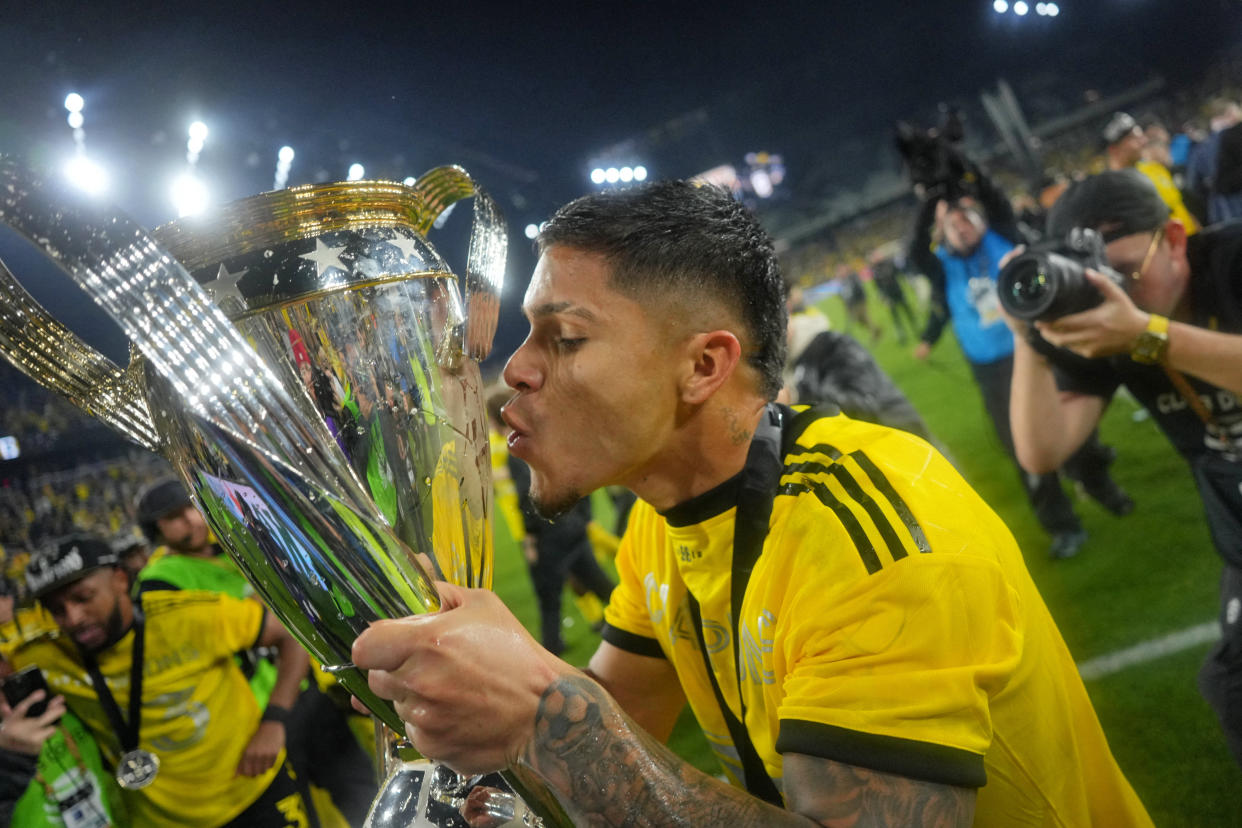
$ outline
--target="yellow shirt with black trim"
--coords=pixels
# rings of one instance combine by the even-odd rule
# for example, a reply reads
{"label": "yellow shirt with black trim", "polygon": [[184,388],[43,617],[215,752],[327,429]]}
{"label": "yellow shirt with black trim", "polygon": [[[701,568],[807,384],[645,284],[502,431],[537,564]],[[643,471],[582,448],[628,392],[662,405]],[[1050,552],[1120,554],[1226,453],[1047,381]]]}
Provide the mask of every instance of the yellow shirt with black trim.
{"label": "yellow shirt with black trim", "polygon": [[[232,654],[255,645],[263,629],[264,608],[257,602],[197,590],[146,593],[141,601],[146,619],[140,747],[157,755],[162,763],[155,781],[145,789],[123,792],[135,826],[220,826],[235,818],[266,790],[284,759],[283,750],[273,768],[256,777],[237,776],[236,767],[260,720],[260,709]],[[5,656],[17,669],[35,663],[44,671],[51,690],[64,696],[69,707],[92,731],[108,764],[114,768],[121,751],[118,738],[91,683],[77,647],[68,636],[48,632],[5,645]],[[124,717],[128,715],[129,686],[134,635],[132,629],[117,643],[97,655],[100,669]]]}
{"label": "yellow shirt with black trim", "polygon": [[[782,753],[799,753],[936,783],[978,788],[976,825],[1151,825],[1150,819],[1114,760],[1070,655],[1005,525],[934,448],[906,433],[837,416],[814,419],[787,452],[764,546],[747,585],[739,620],[745,728],[771,779],[781,788]],[[606,613],[605,640],[630,652],[668,658],[711,745],[734,785],[742,778],[740,761],[711,687],[688,607],[691,593],[700,605],[704,642],[726,703],[740,719],[738,668],[734,659],[730,597],[732,548],[738,477],[661,515],[641,500],[636,504],[617,558],[619,581]]]}

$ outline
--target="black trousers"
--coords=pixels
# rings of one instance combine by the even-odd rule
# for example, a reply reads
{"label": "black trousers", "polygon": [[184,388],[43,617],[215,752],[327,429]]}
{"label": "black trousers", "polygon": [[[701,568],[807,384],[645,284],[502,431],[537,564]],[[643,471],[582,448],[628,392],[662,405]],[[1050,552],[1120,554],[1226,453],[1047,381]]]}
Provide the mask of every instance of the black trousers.
{"label": "black trousers", "polygon": [[[1041,526],[1052,535],[1081,530],[1081,523],[1063,489],[1057,472],[1041,475],[1030,474],[1018,467],[1021,481]],[[983,396],[985,407],[993,423],[997,435],[1009,456],[1016,459],[1009,417],[1009,408],[1013,361],[1012,355],[990,363],[970,363],[973,374]],[[1082,482],[1089,488],[1108,477],[1108,466],[1112,455],[1098,442],[1098,432],[1094,430],[1081,447],[1067,460],[1062,469],[1070,478]]]}
{"label": "black trousers", "polygon": [[1225,562],[1221,580],[1220,622],[1222,638],[1209,654],[1200,671],[1198,681],[1200,691],[1218,716],[1225,734],[1226,742],[1236,762],[1242,766],[1242,570]]}
{"label": "black trousers", "polygon": [[586,590],[595,594],[606,604],[614,586],[595,558],[592,548],[584,535],[581,541],[567,548],[557,548],[555,544],[537,543],[538,560],[529,568],[540,613],[541,644],[552,653],[560,654],[564,647],[561,632],[561,618],[562,594],[567,579],[572,575]]}
{"label": "black trousers", "polygon": [[346,720],[350,713],[322,692],[312,679],[307,689],[300,694],[291,712],[286,730],[286,742],[289,761],[298,774],[303,791],[309,800],[308,782],[326,790],[335,806],[352,826],[362,824],[378,791],[378,784],[370,757],[358,743]]}

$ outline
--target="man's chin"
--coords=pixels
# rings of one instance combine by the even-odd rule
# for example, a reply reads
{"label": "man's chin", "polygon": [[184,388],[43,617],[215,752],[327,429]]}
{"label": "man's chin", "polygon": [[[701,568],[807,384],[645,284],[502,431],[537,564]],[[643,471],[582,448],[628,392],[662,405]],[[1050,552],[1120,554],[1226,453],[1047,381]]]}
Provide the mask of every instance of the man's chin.
{"label": "man's chin", "polygon": [[575,490],[567,490],[550,493],[531,490],[531,502],[538,514],[546,520],[552,521],[571,510],[583,496]]}

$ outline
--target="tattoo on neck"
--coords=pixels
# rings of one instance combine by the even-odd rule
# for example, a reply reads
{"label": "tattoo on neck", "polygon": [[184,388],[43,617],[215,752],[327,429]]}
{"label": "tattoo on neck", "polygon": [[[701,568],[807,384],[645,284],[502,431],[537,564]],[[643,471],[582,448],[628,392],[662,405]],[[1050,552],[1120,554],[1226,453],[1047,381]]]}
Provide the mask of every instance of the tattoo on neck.
{"label": "tattoo on neck", "polygon": [[726,408],[723,413],[726,420],[730,440],[733,445],[741,445],[746,443],[750,440],[751,434],[750,432],[739,419],[735,411],[730,408]]}

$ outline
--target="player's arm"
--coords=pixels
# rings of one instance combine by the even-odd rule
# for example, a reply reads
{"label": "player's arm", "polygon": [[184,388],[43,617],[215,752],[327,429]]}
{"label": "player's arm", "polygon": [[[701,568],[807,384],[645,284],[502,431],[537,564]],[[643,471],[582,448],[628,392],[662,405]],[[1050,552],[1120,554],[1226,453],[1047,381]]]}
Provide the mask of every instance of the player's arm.
{"label": "player's arm", "polygon": [[586,673],[600,684],[632,719],[661,743],[666,742],[686,701],[675,671],[670,662],[663,657],[640,655],[602,641],[592,658]]}
{"label": "player's arm", "polygon": [[975,794],[973,790],[919,781],[801,754],[785,754],[784,786],[788,809],[768,804],[686,764],[639,727],[597,683],[580,674],[568,674],[553,681],[541,697],[532,738],[521,756],[522,771],[531,770],[551,786],[562,802],[569,803],[575,823],[605,825],[849,826],[853,828],[880,826],[968,826],[972,823]]}
{"label": "player's arm", "polygon": [[1237,395],[1242,395],[1242,336],[1213,331],[1178,322],[1170,322],[1166,363],[1174,369],[1197,377]]}
{"label": "player's arm", "polygon": [[309,667],[309,658],[305,651],[272,613],[265,611],[262,629],[256,642],[258,646],[275,648],[277,652],[277,678],[261,721],[245,750],[238,766],[238,773],[247,776],[260,775],[274,764],[286,742],[286,719],[299,693],[300,684]]}

